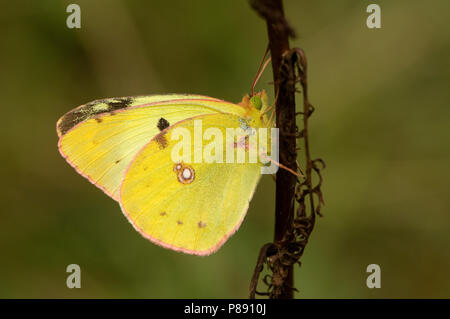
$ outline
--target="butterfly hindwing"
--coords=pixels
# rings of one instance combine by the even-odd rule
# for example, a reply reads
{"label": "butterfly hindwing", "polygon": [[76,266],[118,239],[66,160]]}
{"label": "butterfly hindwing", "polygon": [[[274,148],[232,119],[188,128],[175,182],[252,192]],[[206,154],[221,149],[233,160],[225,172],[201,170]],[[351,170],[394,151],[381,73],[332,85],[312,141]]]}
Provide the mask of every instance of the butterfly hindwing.
{"label": "butterfly hindwing", "polygon": [[[202,128],[204,133],[210,126],[221,130],[224,143],[223,151],[223,161],[225,162],[227,148],[235,153],[236,143],[226,143],[226,128],[242,127],[242,119],[238,116],[230,114],[208,114],[181,121],[165,129],[152,139],[136,156],[127,169],[121,187],[119,199],[123,212],[136,229],[146,238],[164,247],[191,254],[206,255],[216,251],[239,227],[245,215],[250,200],[260,177],[260,163],[218,163],[174,161],[172,152],[179,141],[172,138],[178,128],[184,128],[194,137],[194,122],[202,119]],[[192,157],[195,151],[193,143],[190,148]]]}

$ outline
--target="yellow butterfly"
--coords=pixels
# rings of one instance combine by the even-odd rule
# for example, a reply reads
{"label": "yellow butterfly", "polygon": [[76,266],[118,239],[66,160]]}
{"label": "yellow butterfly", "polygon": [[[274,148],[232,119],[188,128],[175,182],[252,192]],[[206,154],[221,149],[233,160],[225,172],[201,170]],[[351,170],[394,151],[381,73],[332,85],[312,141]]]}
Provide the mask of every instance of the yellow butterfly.
{"label": "yellow butterfly", "polygon": [[[184,95],[178,94],[129,97],[98,100],[80,106],[65,114],[57,121],[58,146],[60,153],[75,170],[119,203],[123,213],[129,221],[142,236],[163,247],[188,254],[208,255],[218,250],[241,225],[261,175],[262,162],[221,163],[219,158],[231,149],[235,153],[244,150],[247,160],[250,155],[248,143],[254,129],[273,127],[265,116],[269,110],[266,93],[262,92],[246,97],[238,104],[200,95]],[[245,138],[231,143],[226,139],[223,147],[200,150],[194,145],[188,146],[185,153],[203,156],[209,152],[217,161],[173,161],[173,155],[180,146],[177,140],[180,130],[195,135],[199,119],[205,132],[215,129],[209,137],[219,139],[218,135],[226,136],[229,128],[240,129],[246,133]]]}

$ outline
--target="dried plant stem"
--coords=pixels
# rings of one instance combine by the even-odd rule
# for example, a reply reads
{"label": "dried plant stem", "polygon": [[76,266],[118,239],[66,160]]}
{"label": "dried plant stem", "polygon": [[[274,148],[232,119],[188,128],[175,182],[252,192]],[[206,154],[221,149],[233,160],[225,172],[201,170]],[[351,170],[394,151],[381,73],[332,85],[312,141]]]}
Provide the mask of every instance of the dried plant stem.
{"label": "dried plant stem", "polygon": [[[274,242],[264,245],[261,249],[250,287],[250,298],[255,298],[256,294],[283,299],[292,298],[295,289],[293,283],[293,265],[298,263],[314,226],[316,213],[320,214],[320,207],[324,203],[320,189],[322,178],[317,163],[325,164],[320,159],[312,160],[310,154],[308,134],[308,119],[314,109],[309,102],[307,94],[306,59],[304,52],[300,49],[289,49],[289,38],[295,35],[285,19],[281,0],[253,0],[250,5],[266,20],[269,39],[269,47],[271,54],[276,101],[276,123],[279,130],[279,145],[280,163],[291,170],[295,171],[299,169],[297,163],[297,138],[303,140],[306,169],[304,176],[299,173],[301,180],[294,174],[285,169],[278,170],[276,178],[276,194],[275,231]],[[303,90],[303,112],[295,113],[295,101],[296,85],[299,81]],[[260,292],[256,290],[260,274],[266,265],[271,273],[262,279],[268,288],[268,292]],[[296,122],[296,116],[300,113],[303,117],[303,129],[299,132]],[[312,175],[313,171],[319,175],[319,183],[313,188],[312,181]],[[309,215],[304,201],[309,197]],[[319,203],[315,207],[314,194],[318,195]],[[299,206],[295,212],[296,201]]]}

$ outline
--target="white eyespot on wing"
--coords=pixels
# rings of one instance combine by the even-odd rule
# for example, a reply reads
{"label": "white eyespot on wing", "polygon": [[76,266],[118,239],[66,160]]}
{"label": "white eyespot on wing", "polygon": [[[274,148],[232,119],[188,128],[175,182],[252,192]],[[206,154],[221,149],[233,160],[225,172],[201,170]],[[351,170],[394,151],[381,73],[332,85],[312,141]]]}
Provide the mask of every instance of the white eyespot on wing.
{"label": "white eyespot on wing", "polygon": [[184,179],[190,179],[192,175],[191,171],[187,168],[184,169],[182,174]]}
{"label": "white eyespot on wing", "polygon": [[173,169],[175,173],[177,176],[178,181],[183,184],[189,184],[193,182],[195,177],[195,170],[190,166],[183,163],[178,163],[176,164],[175,164]]}

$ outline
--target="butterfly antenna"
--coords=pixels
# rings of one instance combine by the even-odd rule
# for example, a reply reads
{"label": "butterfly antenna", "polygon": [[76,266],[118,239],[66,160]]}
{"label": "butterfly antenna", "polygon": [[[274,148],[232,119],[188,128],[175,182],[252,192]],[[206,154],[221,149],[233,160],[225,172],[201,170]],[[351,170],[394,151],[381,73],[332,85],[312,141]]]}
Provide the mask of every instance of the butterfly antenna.
{"label": "butterfly antenna", "polygon": [[269,57],[265,63],[264,61],[269,51],[269,46],[268,46],[261,61],[254,80],[252,84],[251,91],[251,96],[255,95],[254,94],[254,89],[258,81],[267,65],[270,62],[271,58]]}
{"label": "butterfly antenna", "polygon": [[[274,160],[265,154],[264,153],[260,153],[260,157],[261,157],[273,163],[279,167],[283,169],[284,169],[292,174],[297,177],[304,177],[304,175],[300,173],[296,172],[293,170],[289,168],[275,160]],[[298,163],[296,160],[297,166],[298,167],[299,167]],[[301,172],[301,169],[300,170]]]}
{"label": "butterfly antenna", "polygon": [[276,165],[281,168],[284,169],[292,174],[297,177],[304,177],[304,175],[297,172],[274,160],[264,154],[261,153],[260,156],[268,160]]}
{"label": "butterfly antenna", "polygon": [[[264,115],[271,111],[275,108],[277,100],[278,100],[279,92],[280,91],[277,91],[275,99],[272,105],[266,109],[266,110],[262,112],[260,118],[263,119]],[[270,116],[269,120],[268,121],[268,126],[271,126],[272,124],[272,120],[274,120],[275,111],[273,111]]]}

